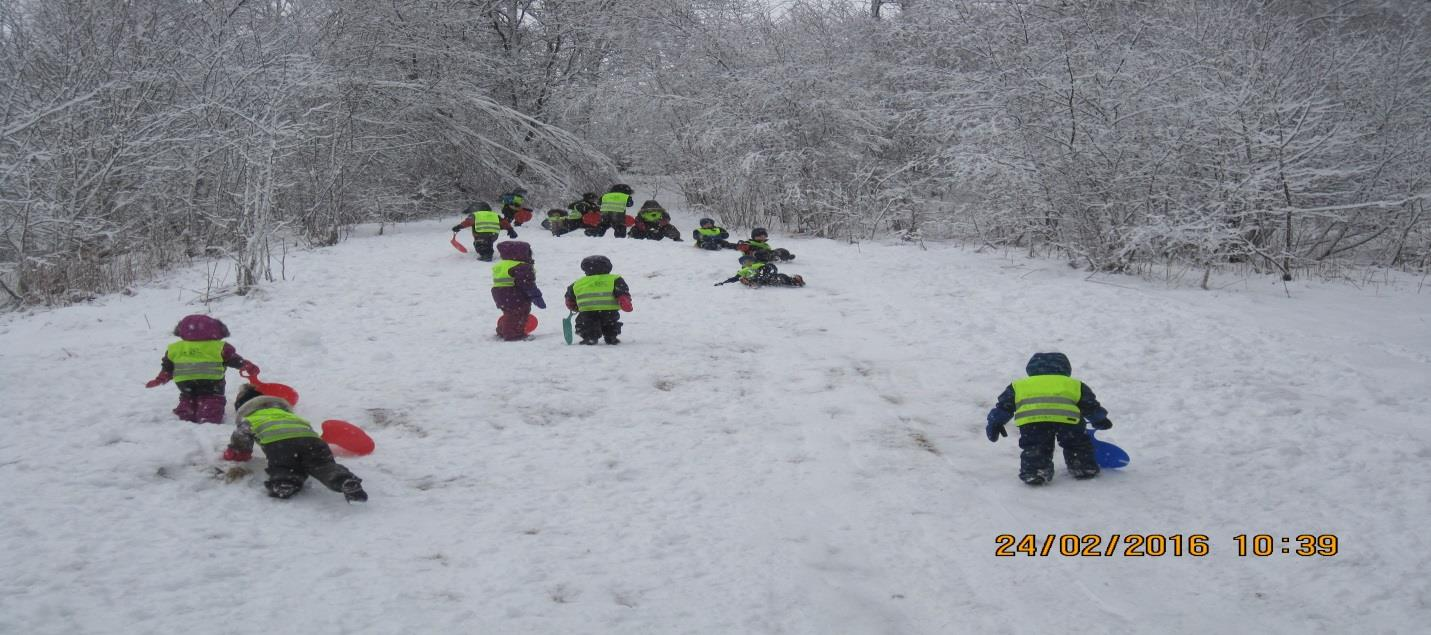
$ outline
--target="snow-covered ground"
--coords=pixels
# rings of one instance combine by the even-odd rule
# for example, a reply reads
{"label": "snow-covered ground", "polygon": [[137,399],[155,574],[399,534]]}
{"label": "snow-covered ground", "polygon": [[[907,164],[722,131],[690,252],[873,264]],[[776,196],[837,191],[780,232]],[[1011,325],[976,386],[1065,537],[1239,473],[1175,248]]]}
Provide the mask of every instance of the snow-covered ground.
{"label": "snow-covered ground", "polygon": [[[379,445],[374,455],[340,460],[364,478],[372,502],[353,506],[315,483],[288,502],[265,497],[259,473],[226,483],[220,455],[232,427],[175,420],[173,386],[144,390],[180,316],[205,311],[192,290],[206,286],[200,266],[128,295],[67,308],[0,317],[0,633],[1211,633],[1422,633],[1431,614],[1431,497],[1418,475],[1431,459],[1431,289],[1294,282],[1254,279],[1209,293],[1123,277],[1092,279],[1059,263],[936,245],[852,244],[774,235],[799,257],[781,270],[806,276],[807,289],[711,287],[736,271],[735,252],[708,253],[677,243],[552,236],[528,227],[549,308],[533,341],[507,343],[494,339],[489,267],[447,245],[452,216],[287,256],[287,280],[207,307],[230,326],[236,350],[303,395],[297,411],[311,419],[343,418],[368,429]],[[1085,482],[1060,476],[1044,489],[1018,482],[1016,435],[992,445],[983,437],[983,415],[1034,351],[1063,350],[1109,410],[1116,427],[1102,436],[1133,455],[1128,469]],[[634,293],[621,346],[567,347],[560,337],[561,295],[584,255],[608,254]],[[1201,557],[995,557],[997,535],[1207,534],[1211,553]],[[1336,556],[1239,555],[1235,534],[1335,534]],[[661,193],[686,235],[695,223],[677,198]]]}

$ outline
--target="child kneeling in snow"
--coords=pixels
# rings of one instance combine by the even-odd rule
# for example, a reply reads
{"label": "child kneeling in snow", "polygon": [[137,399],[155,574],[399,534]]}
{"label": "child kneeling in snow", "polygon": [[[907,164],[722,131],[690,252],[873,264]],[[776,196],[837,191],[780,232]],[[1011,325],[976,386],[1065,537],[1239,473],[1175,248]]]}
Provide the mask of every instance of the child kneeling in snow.
{"label": "child kneeling in snow", "polygon": [[369,498],[361,486],[361,480],[345,467],[336,462],[330,449],[308,422],[292,413],[292,406],[281,398],[263,395],[251,385],[244,384],[235,400],[238,424],[223,455],[224,460],[243,462],[251,459],[254,441],[258,442],[268,461],[266,472],[269,478],[264,484],[271,498],[287,499],[301,490],[306,479],[311,476],[333,491],[342,492],[348,502],[365,502]]}
{"label": "child kneeling in snow", "polygon": [[1097,477],[1100,469],[1095,459],[1093,444],[1086,431],[1085,423],[1098,430],[1107,430],[1113,426],[1091,388],[1071,376],[1071,364],[1063,352],[1035,353],[1025,367],[1028,377],[1012,382],[998,398],[997,405],[987,413],[986,434],[991,443],[1007,435],[1004,425],[1013,419],[1019,429],[1021,454],[1020,480],[1031,485],[1040,485],[1052,480],[1054,472],[1052,459],[1055,439],[1062,448],[1067,468],[1076,480]]}
{"label": "child kneeling in snow", "polygon": [[802,287],[806,285],[803,277],[799,275],[791,276],[779,273],[777,267],[773,264],[758,261],[756,257],[749,255],[743,255],[738,259],[742,267],[736,275],[714,285],[718,286],[734,282],[738,282],[754,288],[765,286],[779,286]]}
{"label": "child kneeling in snow", "polygon": [[238,355],[233,346],[222,340],[231,334],[226,326],[218,319],[205,315],[196,314],[187,316],[178,323],[173,333],[182,339],[169,345],[161,362],[161,372],[146,384],[146,388],[152,388],[173,380],[180,391],[179,403],[173,411],[182,420],[198,423],[222,423],[226,409],[225,390],[225,367],[235,368],[252,375],[260,373],[257,366]]}

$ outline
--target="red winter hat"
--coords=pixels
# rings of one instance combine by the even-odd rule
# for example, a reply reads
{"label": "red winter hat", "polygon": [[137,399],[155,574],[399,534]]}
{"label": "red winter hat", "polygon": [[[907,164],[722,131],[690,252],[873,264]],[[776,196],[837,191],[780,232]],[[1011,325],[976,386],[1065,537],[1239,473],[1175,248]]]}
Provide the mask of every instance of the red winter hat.
{"label": "red winter hat", "polygon": [[230,332],[220,320],[207,315],[193,314],[182,319],[175,328],[173,334],[187,341],[219,340],[230,336]]}

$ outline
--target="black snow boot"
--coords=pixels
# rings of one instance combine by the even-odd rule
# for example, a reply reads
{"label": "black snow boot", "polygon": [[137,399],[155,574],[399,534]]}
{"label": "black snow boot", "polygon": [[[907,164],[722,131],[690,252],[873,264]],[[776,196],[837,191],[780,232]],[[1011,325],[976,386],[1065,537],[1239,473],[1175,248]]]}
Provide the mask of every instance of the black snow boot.
{"label": "black snow boot", "polygon": [[1054,476],[1052,468],[1043,468],[1031,473],[1020,473],[1020,478],[1025,484],[1032,485],[1042,485],[1052,481]]}
{"label": "black snow boot", "polygon": [[361,486],[361,480],[355,477],[346,481],[342,484],[341,489],[346,501],[350,503],[355,502],[367,502],[368,496]]}
{"label": "black snow boot", "polygon": [[281,499],[288,499],[302,489],[302,484],[286,480],[280,481],[269,481],[265,483],[267,489],[270,497]]}

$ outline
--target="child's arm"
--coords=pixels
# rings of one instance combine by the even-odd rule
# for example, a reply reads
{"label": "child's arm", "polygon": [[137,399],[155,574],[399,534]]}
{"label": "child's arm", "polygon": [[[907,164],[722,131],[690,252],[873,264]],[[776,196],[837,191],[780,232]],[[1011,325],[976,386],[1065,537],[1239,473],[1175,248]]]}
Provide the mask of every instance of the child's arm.
{"label": "child's arm", "polygon": [[250,375],[257,375],[261,372],[258,366],[237,354],[236,350],[232,345],[225,343],[222,353],[223,359],[223,364],[228,367],[238,369]]}
{"label": "child's arm", "polygon": [[153,388],[168,382],[172,380],[174,369],[174,363],[168,358],[167,352],[161,360],[161,372],[145,384],[145,388]]}
{"label": "child's arm", "polygon": [[614,286],[613,293],[622,311],[629,312],[633,311],[629,289],[623,278],[619,277],[614,281]]}
{"label": "child's arm", "polygon": [[1112,424],[1107,415],[1107,411],[1102,407],[1092,389],[1086,384],[1082,384],[1080,399],[1078,405],[1081,414],[1088,423],[1097,430],[1105,430],[1111,428]]}
{"label": "child's arm", "polygon": [[239,418],[236,429],[231,435],[230,442],[223,455],[224,460],[237,461],[248,461],[251,457],[255,438],[249,422],[244,418]]}
{"label": "child's arm", "polygon": [[546,307],[541,290],[535,284],[535,271],[533,265],[524,263],[510,269],[515,287],[524,292],[532,303],[540,309],[545,309]]}
{"label": "child's arm", "polygon": [[998,397],[995,407],[990,410],[986,417],[986,435],[991,442],[996,442],[1000,436],[1008,436],[1004,426],[1013,418],[1015,409],[1013,388],[1010,384]]}
{"label": "child's arm", "polygon": [[578,311],[578,306],[576,302],[573,286],[569,285],[566,290],[564,296],[565,303],[570,312],[574,312]]}
{"label": "child's arm", "polygon": [[462,229],[470,227],[473,225],[474,220],[472,216],[468,215],[461,223],[453,227],[452,230],[454,232],[458,232]]}

